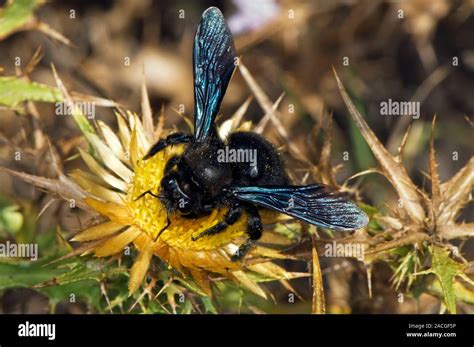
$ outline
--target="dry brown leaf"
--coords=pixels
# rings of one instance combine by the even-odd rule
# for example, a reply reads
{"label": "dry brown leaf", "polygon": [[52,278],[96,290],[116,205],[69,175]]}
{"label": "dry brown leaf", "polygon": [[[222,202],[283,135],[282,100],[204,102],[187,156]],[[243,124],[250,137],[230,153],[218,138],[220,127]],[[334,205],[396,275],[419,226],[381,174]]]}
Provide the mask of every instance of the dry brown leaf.
{"label": "dry brown leaf", "polygon": [[56,179],[47,178],[33,175],[22,172],[18,172],[1,166],[0,169],[11,175],[19,178],[26,182],[31,184],[38,188],[44,189],[53,195],[55,195],[65,200],[69,201],[73,200],[76,206],[84,210],[91,212],[95,214],[94,210],[89,207],[83,200],[89,195],[79,187],[71,180],[66,176],[62,174]]}
{"label": "dry brown leaf", "polygon": [[441,194],[443,198],[443,202],[439,207],[438,223],[442,225],[447,224],[455,219],[459,211],[465,204],[468,200],[474,185],[474,157],[471,157],[467,164],[460,170],[449,180],[440,186]]}
{"label": "dry brown leaf", "polygon": [[402,164],[395,159],[385,148],[370,128],[351,100],[337,74],[336,70],[333,69],[339,90],[344,101],[352,117],[373,153],[382,169],[384,174],[390,182],[402,200],[404,205],[404,210],[411,218],[414,222],[423,223],[425,214],[423,207],[421,198],[417,188],[411,180]]}

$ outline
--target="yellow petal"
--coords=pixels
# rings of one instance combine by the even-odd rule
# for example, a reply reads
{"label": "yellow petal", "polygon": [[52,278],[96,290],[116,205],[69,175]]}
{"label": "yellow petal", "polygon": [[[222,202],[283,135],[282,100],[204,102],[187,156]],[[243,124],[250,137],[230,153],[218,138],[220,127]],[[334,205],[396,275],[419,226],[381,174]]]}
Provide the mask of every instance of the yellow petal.
{"label": "yellow petal", "polygon": [[134,241],[134,244],[136,248],[140,251],[142,251],[147,245],[150,240],[151,240],[149,236],[145,233],[141,233]]}
{"label": "yellow petal", "polygon": [[221,124],[219,128],[219,137],[223,140],[225,140],[228,136],[232,130],[233,122],[233,120],[232,119],[228,119]]}
{"label": "yellow petal", "polygon": [[271,262],[266,262],[264,263],[248,265],[245,267],[250,270],[261,274],[267,277],[277,279],[289,279],[302,277],[306,277],[310,275],[309,273],[289,272],[277,265]]}
{"label": "yellow petal", "polygon": [[118,137],[107,124],[102,121],[98,121],[98,124],[101,130],[103,137],[110,148],[115,154],[118,157],[122,160],[126,162],[127,162],[122,144],[119,138]]}
{"label": "yellow petal", "polygon": [[241,126],[237,128],[237,131],[251,131],[253,127],[253,125],[252,121],[245,121],[247,122],[243,122]]}
{"label": "yellow petal", "polygon": [[148,141],[142,124],[139,118],[136,114],[129,111],[127,111],[129,118],[130,129],[136,129],[138,142],[140,148],[144,148],[148,149],[150,147],[150,143]]}
{"label": "yellow petal", "polygon": [[259,246],[252,248],[251,253],[252,255],[256,255],[269,258],[278,259],[293,259],[295,258],[289,255],[282,254],[276,250],[270,248]]}
{"label": "yellow petal", "polygon": [[113,234],[123,228],[124,228],[124,225],[111,222],[107,222],[89,228],[83,231],[74,237],[71,241],[76,241],[80,242],[96,240]]}
{"label": "yellow petal", "polygon": [[126,206],[110,202],[103,202],[96,199],[90,198],[85,198],[84,200],[86,204],[94,209],[100,213],[110,218],[114,222],[119,223],[117,224],[127,225],[131,224],[132,220],[129,210]]}
{"label": "yellow petal", "polygon": [[126,195],[112,190],[105,187],[98,183],[94,179],[92,179],[96,177],[89,174],[80,170],[75,170],[69,174],[79,186],[91,194],[106,201],[109,201],[120,204],[124,202],[126,198]]}
{"label": "yellow petal", "polygon": [[132,178],[132,171],[124,165],[121,161],[115,154],[97,135],[93,134],[88,134],[87,136],[90,141],[107,167],[108,168],[115,173],[118,177],[122,178],[126,182],[130,182]]}
{"label": "yellow petal", "polygon": [[168,264],[182,274],[184,274],[185,273],[184,268],[182,265],[182,259],[180,259],[180,250],[170,247],[168,247],[168,261],[167,259]]}
{"label": "yellow petal", "polygon": [[138,228],[130,227],[125,231],[109,239],[102,244],[96,248],[95,252],[96,256],[100,257],[104,257],[112,255],[123,251],[125,247],[135,239],[135,238],[139,236],[141,232]]}
{"label": "yellow petal", "polygon": [[142,156],[141,152],[139,148],[140,147],[138,143],[136,128],[133,128],[132,135],[131,133],[130,148],[130,161],[131,164],[134,169],[138,161]]}
{"label": "yellow petal", "polygon": [[239,282],[246,288],[252,292],[260,296],[265,299],[267,299],[266,293],[265,293],[259,285],[255,282],[244,272],[239,270],[240,271],[234,271],[232,274],[238,282]]}
{"label": "yellow petal", "polygon": [[143,281],[149,267],[150,262],[152,255],[152,243],[150,240],[145,246],[143,250],[141,250],[130,272],[129,289],[129,295],[131,295],[139,288]]}
{"label": "yellow petal", "polygon": [[227,138],[230,133],[236,131],[240,124],[252,100],[252,96],[249,96],[246,100],[230,118],[222,123],[219,128],[219,135],[221,139]]}
{"label": "yellow petal", "polygon": [[152,142],[154,138],[154,130],[152,112],[147,90],[146,85],[144,74],[143,73],[142,80],[141,100],[142,122],[146,133],[147,141]]}
{"label": "yellow petal", "polygon": [[105,169],[90,155],[86,152],[79,148],[79,151],[84,161],[91,171],[95,174],[100,177],[106,182],[113,187],[125,192],[127,191],[128,187],[127,183],[122,180],[111,174]]}
{"label": "yellow petal", "polygon": [[116,111],[117,122],[119,130],[119,135],[124,148],[127,149],[130,147],[130,143],[131,137],[130,130],[122,116],[118,113]]}

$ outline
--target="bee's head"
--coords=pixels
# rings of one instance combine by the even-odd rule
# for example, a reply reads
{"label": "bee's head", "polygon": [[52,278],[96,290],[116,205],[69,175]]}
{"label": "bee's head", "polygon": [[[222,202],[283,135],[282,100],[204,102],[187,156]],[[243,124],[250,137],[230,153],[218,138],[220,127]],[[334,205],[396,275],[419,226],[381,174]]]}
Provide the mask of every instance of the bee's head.
{"label": "bee's head", "polygon": [[178,211],[182,214],[189,214],[193,213],[195,208],[199,201],[198,192],[193,188],[195,188],[191,182],[177,173],[173,172],[162,179],[161,185],[166,199],[173,209]]}

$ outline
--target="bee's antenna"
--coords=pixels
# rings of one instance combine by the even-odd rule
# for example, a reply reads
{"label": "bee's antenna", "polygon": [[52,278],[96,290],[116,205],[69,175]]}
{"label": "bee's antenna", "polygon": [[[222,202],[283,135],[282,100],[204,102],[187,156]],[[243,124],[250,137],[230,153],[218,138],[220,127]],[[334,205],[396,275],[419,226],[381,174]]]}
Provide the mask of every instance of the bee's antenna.
{"label": "bee's antenna", "polygon": [[139,199],[148,194],[149,194],[156,198],[161,199],[165,198],[165,196],[161,194],[155,194],[150,190],[149,190],[142,193],[137,197],[133,200],[135,201],[139,200]]}

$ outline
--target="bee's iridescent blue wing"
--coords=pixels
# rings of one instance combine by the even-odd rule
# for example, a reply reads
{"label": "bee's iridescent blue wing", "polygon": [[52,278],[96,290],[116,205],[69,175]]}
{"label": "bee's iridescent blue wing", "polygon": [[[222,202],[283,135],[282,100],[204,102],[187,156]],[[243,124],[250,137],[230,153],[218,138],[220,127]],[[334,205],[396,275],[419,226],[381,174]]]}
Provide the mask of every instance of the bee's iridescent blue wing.
{"label": "bee's iridescent blue wing", "polygon": [[229,189],[232,195],[240,200],[250,202],[291,216],[317,226],[339,230],[353,230],[365,227],[368,223],[368,217],[354,202],[324,185],[319,185],[318,184],[305,186],[285,186],[281,187],[265,186],[254,186],[234,187]]}
{"label": "bee's iridescent blue wing", "polygon": [[194,72],[194,92],[195,104],[194,137],[195,142],[204,142],[214,126],[214,121],[219,110],[221,102],[234,69],[236,53],[232,36],[223,16],[219,9],[210,6],[203,14],[195,35],[194,42],[193,58]]}

